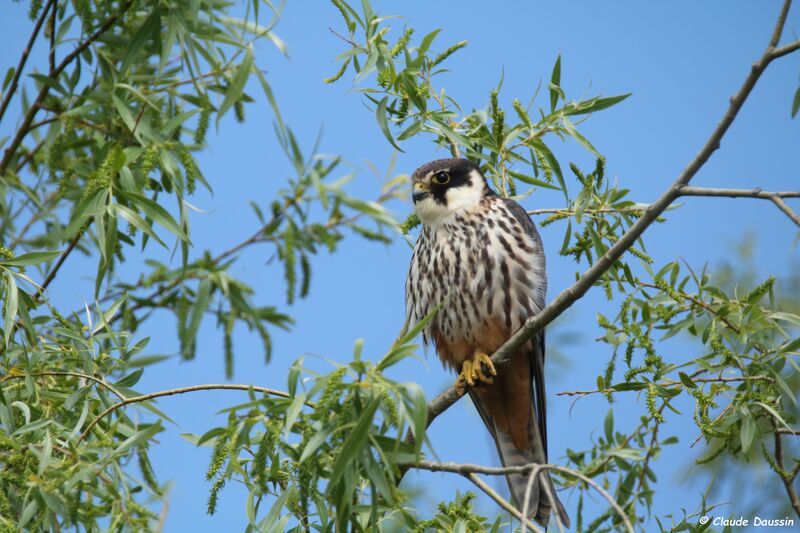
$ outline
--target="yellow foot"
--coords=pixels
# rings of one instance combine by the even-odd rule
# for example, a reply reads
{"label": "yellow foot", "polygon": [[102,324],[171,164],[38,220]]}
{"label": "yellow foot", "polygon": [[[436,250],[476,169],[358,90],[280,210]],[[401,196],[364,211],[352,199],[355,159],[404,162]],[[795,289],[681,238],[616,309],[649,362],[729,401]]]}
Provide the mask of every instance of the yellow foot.
{"label": "yellow foot", "polygon": [[[459,392],[463,393],[465,389],[465,385],[474,386],[477,382],[481,382],[489,384],[493,384],[493,376],[497,375],[497,372],[490,357],[486,354],[476,350],[471,359],[467,359],[463,363],[461,372],[457,378],[456,387]],[[488,369],[490,375],[485,374],[483,368],[484,363]]]}

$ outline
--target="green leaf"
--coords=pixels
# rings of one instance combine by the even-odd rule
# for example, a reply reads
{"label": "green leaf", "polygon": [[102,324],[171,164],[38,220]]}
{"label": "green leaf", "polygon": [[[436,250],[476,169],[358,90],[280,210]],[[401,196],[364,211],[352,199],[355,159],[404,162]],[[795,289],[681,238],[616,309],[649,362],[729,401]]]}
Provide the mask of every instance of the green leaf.
{"label": "green leaf", "polygon": [[306,397],[306,393],[301,393],[292,399],[292,401],[286,413],[285,418],[284,430],[285,438],[288,438],[291,431],[300,413],[305,402]]}
{"label": "green leaf", "polygon": [[613,410],[609,409],[604,421],[604,431],[607,444],[613,442],[613,427],[614,425]]}
{"label": "green leaf", "polygon": [[205,279],[200,283],[194,304],[192,308],[188,324],[184,334],[183,345],[188,346],[194,340],[202,320],[203,315],[208,307],[212,289],[211,280]]}
{"label": "green leaf", "polygon": [[380,398],[374,398],[362,412],[358,422],[348,435],[341,448],[333,466],[327,489],[327,494],[330,494],[345,471],[352,468],[354,460],[367,441],[373,424],[373,417],[380,403]]}
{"label": "green leaf", "polygon": [[113,204],[110,206],[112,213],[113,213],[121,217],[129,223],[138,228],[167,249],[167,246],[158,236],[153,230],[151,226],[135,212],[128,208],[119,204]]}
{"label": "green leaf", "polygon": [[0,261],[0,265],[5,266],[24,266],[33,265],[48,261],[58,256],[62,252],[58,251],[46,251],[42,252],[30,252],[13,258]]}
{"label": "green leaf", "polygon": [[791,117],[794,119],[800,109],[800,86],[795,93],[791,112]]}
{"label": "green leaf", "polygon": [[116,386],[131,387],[135,385],[140,379],[144,372],[144,368],[139,368],[139,369],[125,376],[116,382],[115,383]]}
{"label": "green leaf", "polygon": [[[160,45],[161,15],[160,7],[157,3],[148,17],[133,37],[126,43],[124,56],[119,71],[118,76],[122,77],[139,56],[143,49],[147,44],[154,43]],[[152,52],[160,55],[161,51],[160,48]]]}
{"label": "green leaf", "polygon": [[561,67],[561,58],[560,54],[559,54],[553,68],[551,76],[550,87],[550,93],[551,113],[555,110],[558,101],[559,95],[559,91],[554,88],[560,87]]}
{"label": "green leaf", "polygon": [[575,127],[566,117],[562,117],[561,121],[570,136],[578,142],[582,146],[598,158],[604,158],[595,148]]}
{"label": "green leaf", "polygon": [[188,237],[171,215],[160,205],[144,195],[132,192],[127,192],[120,190],[116,190],[118,195],[128,200],[137,207],[149,217],[183,241],[189,242]]}
{"label": "green leaf", "polygon": [[527,184],[539,187],[544,188],[555,190],[561,190],[560,188],[552,184],[534,177],[525,175],[518,172],[513,171],[509,170],[508,173],[513,177]]}
{"label": "green leaf", "polygon": [[117,110],[119,114],[129,131],[134,131],[136,125],[136,121],[133,114],[123,101],[115,94],[111,95],[112,102]]}
{"label": "green leaf", "polygon": [[2,85],[2,91],[5,91],[6,89],[9,85],[13,77],[15,72],[15,68],[13,67],[9,67],[4,78]]}
{"label": "green leaf", "polygon": [[628,98],[633,93],[626,93],[626,94],[610,97],[598,97],[578,104],[573,108],[568,108],[564,110],[564,115],[577,115],[590,113],[602,110],[612,106]]}
{"label": "green leaf", "polygon": [[108,325],[120,307],[124,302],[127,298],[127,294],[124,294],[119,298],[106,309],[103,313],[101,317],[101,321],[94,327],[92,331],[92,335],[97,334],[100,330]]}
{"label": "green leaf", "polygon": [[379,127],[386,138],[394,148],[403,153],[403,151],[395,142],[389,128],[386,113],[388,96],[382,99],[379,103],[376,110],[376,117]]}
{"label": "green leaf", "polygon": [[756,425],[755,420],[751,413],[745,409],[743,410],[740,439],[741,439],[742,453],[747,454],[754,440],[756,432]]}
{"label": "green leaf", "polygon": [[218,126],[221,117],[241,98],[246,83],[252,70],[253,62],[253,57],[252,50],[248,47],[245,57],[242,62],[238,67],[231,81],[222,103],[218,109],[216,122]]}
{"label": "green leaf", "polygon": [[329,427],[315,433],[308,441],[300,456],[299,462],[302,462],[316,452],[316,451],[335,430],[335,428]]}
{"label": "green leaf", "polygon": [[420,55],[424,55],[430,47],[432,43],[435,38],[441,31],[441,29],[437,29],[427,34],[424,38],[423,38],[419,47],[418,48],[418,52]]}
{"label": "green leaf", "polygon": [[690,376],[683,372],[679,372],[679,376],[681,381],[687,388],[691,388],[692,389],[697,388],[697,386]]}
{"label": "green leaf", "polygon": [[616,384],[611,386],[612,389],[616,391],[635,391],[642,390],[648,388],[648,386],[646,383],[636,382],[627,382]]}
{"label": "green leaf", "polygon": [[8,346],[9,340],[13,331],[15,319],[18,312],[18,290],[14,276],[11,272],[5,272],[6,283],[6,287],[4,311],[4,340],[5,346]]}

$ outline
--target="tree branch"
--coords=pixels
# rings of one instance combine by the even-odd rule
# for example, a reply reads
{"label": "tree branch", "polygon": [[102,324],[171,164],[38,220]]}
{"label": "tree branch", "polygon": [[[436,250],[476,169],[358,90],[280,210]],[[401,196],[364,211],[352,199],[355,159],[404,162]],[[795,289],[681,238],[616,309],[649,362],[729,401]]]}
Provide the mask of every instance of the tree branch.
{"label": "tree branch", "polygon": [[87,222],[79,229],[70,241],[67,247],[58,258],[55,264],[39,288],[38,288],[34,298],[38,300],[43,294],[46,289],[54,279],[66,259],[74,249],[91,222]]}
{"label": "tree branch", "polygon": [[794,213],[792,209],[784,202],[782,198],[776,195],[772,195],[770,198],[773,203],[783,212],[800,228],[800,216]]}
{"label": "tree branch", "polygon": [[535,533],[546,533],[525,517],[509,502],[503,498],[493,489],[476,475],[473,473],[463,473],[462,475],[468,479],[493,500],[502,508],[518,519],[523,524],[523,528],[528,528]]}
{"label": "tree branch", "polygon": [[764,191],[760,188],[748,189],[712,188],[683,186],[680,191],[680,196],[728,197],[733,198],[745,197],[752,198],[757,198],[770,200],[796,224],[800,227],[800,218],[783,200],[783,198],[800,198],[800,191],[792,191],[774,192]]}
{"label": "tree branch", "polygon": [[[139,403],[160,397],[176,395],[205,390],[231,390],[252,391],[288,399],[292,399],[294,397],[286,392],[259,386],[244,384],[203,384],[165,390],[133,397],[126,398],[112,405],[95,417],[87,426],[78,438],[75,444],[77,445],[87,437],[92,428],[104,418],[118,409],[127,405],[134,403]],[[315,408],[315,404],[307,401],[303,403],[308,407]]]}
{"label": "tree branch", "polygon": [[49,60],[49,75],[51,76],[54,74],[56,66],[56,45],[55,41],[56,37],[56,19],[58,8],[57,1],[53,6],[51,13],[49,24],[50,41]]}
{"label": "tree branch", "polygon": [[16,379],[23,379],[27,377],[48,377],[46,376],[58,377],[69,376],[92,381],[102,386],[110,391],[121,400],[125,401],[125,396],[120,393],[116,388],[105,380],[96,376],[83,373],[68,371],[45,371],[41,372],[16,374],[9,374],[0,378],[0,383]]}
{"label": "tree branch", "polygon": [[[791,505],[800,518],[800,500],[794,487],[793,482],[796,476],[785,477],[783,474],[779,473]],[[782,435],[777,432],[774,434],[775,448],[775,456],[776,464],[780,472],[785,472],[783,460],[782,441]]]}
{"label": "tree branch", "polygon": [[[754,381],[765,381],[774,382],[773,377],[757,375],[755,376],[729,377],[699,378],[692,377],[692,381],[696,383],[722,383]],[[584,390],[564,391],[556,393],[557,396],[584,396],[592,394],[603,394],[625,392],[629,392],[613,389],[592,389]],[[662,386],[683,386],[683,381],[667,379],[655,384]],[[641,392],[640,390],[635,392]]]}
{"label": "tree branch", "polygon": [[[504,366],[518,349],[584,295],[601,277],[636,241],[644,232],[670,205],[720,146],[721,141],[738,114],[763,72],[773,60],[786,54],[776,54],[777,49],[769,47],[753,65],[738,91],[731,97],[729,106],[710,136],[696,156],[689,163],[676,179],[643,214],[597,262],[584,272],[575,284],[565,290],[541,311],[526,321],[521,328],[504,343],[492,356],[495,366]],[[429,426],[432,420],[461,397],[454,385],[428,404]],[[782,20],[780,16],[773,34],[782,32]],[[799,41],[796,48],[800,48]]]}
{"label": "tree branch", "polygon": [[[0,177],[5,174],[12,157],[23,140],[30,130],[31,124],[49,92],[50,84],[44,84],[29,109],[9,146],[5,150],[4,155],[0,163]],[[73,61],[86,49],[98,39],[116,23],[133,4],[133,0],[127,0],[121,7],[118,13],[108,18],[95,32],[82,42],[51,71],[50,77],[57,78],[66,68]]]}
{"label": "tree branch", "polygon": [[34,26],[32,33],[23,51],[9,86],[8,91],[0,104],[0,123],[8,106],[16,91],[22,71],[23,71],[29,55],[50,8],[56,0],[48,0],[48,3],[42,9],[42,11]]}
{"label": "tree branch", "polygon": [[765,191],[760,188],[746,189],[722,188],[687,186],[680,187],[679,196],[686,196],[721,197],[738,198],[752,198],[771,199],[774,195],[783,198],[800,198],[800,191],[791,191],[773,192]]}
{"label": "tree branch", "polygon": [[629,518],[613,497],[592,479],[578,471],[565,467],[556,465],[531,463],[526,465],[515,467],[488,467],[479,465],[448,462],[433,462],[424,460],[407,466],[410,468],[435,472],[447,472],[456,473],[467,476],[476,474],[495,475],[504,475],[513,473],[524,474],[536,469],[558,472],[568,476],[576,477],[593,488],[605,498],[620,517],[628,533],[635,533]]}

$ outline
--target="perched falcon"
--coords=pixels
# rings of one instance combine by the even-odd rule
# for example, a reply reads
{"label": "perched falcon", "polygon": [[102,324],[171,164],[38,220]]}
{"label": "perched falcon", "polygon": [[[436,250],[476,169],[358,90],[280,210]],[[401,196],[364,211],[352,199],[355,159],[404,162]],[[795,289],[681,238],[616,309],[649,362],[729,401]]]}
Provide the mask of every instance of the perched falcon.
{"label": "perched falcon", "polygon": [[[543,369],[545,352],[544,334],[540,333],[513,355],[510,363],[498,371],[489,358],[526,320],[543,308],[547,283],[543,248],[537,230],[523,208],[515,201],[498,196],[489,186],[478,166],[466,159],[443,159],[430,162],[416,170],[412,177],[414,208],[423,225],[411,259],[406,286],[407,318],[412,325],[440,306],[423,333],[426,344],[432,340],[443,363],[459,372],[457,386],[465,387],[495,442],[502,464],[508,466],[547,462],[545,390]],[[544,483],[552,484],[549,475],[541,475],[539,483],[534,483],[528,506],[529,517],[546,526],[553,506],[547,496]],[[512,474],[507,479],[514,504],[521,510],[528,475]],[[569,518],[557,497],[555,504],[562,523],[569,525]]]}

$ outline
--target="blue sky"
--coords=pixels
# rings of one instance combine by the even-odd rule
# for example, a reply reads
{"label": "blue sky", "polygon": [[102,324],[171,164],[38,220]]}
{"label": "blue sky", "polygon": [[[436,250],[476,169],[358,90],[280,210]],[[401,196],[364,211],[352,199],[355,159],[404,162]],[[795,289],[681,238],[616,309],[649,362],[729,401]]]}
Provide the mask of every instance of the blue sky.
{"label": "blue sky", "polygon": [[[633,92],[632,98],[589,119],[581,130],[607,158],[607,171],[640,202],[652,202],[698,151],[722,115],[731,96],[766,46],[780,2],[496,2],[411,1],[375,3],[379,14],[404,16],[420,35],[439,27],[438,50],[458,40],[469,40],[468,47],[452,57],[443,85],[467,109],[486,106],[489,91],[504,76],[501,102],[530,98],[540,80],[548,80],[555,57],[562,55],[562,84],[569,98]],[[365,338],[365,353],[377,360],[403,324],[403,286],[411,247],[400,238],[388,247],[352,237],[334,254],[316,256],[310,296],[289,309],[297,323],[290,333],[275,333],[273,361],[265,366],[257,337],[240,333],[235,337],[236,361],[234,381],[284,388],[287,367],[299,355],[313,354],[348,362],[355,339]],[[393,154],[365,103],[346,78],[331,86],[321,82],[339,68],[333,57],[346,47],[327,28],[342,28],[335,9],[327,2],[289,2],[275,31],[290,47],[290,60],[265,44],[257,50],[258,63],[267,73],[284,117],[308,152],[322,130],[321,152],[342,155],[358,174],[349,192],[365,199],[376,198],[382,181],[370,171],[370,163],[383,172]],[[258,226],[247,202],[267,205],[292,171],[274,139],[271,112],[255,86],[251,88],[258,101],[247,108],[247,122],[241,125],[226,117],[198,160],[215,193],[201,195],[193,202],[210,213],[192,217],[195,254],[207,248],[218,252],[250,235]],[[793,55],[771,65],[715,155],[695,178],[693,185],[784,190],[798,187],[800,123],[788,116],[800,75],[800,59]],[[682,208],[669,213],[667,223],[653,226],[645,236],[657,265],[680,258],[695,267],[735,260],[735,246],[747,235],[756,235],[759,272],[784,273],[791,258],[797,259],[797,229],[769,201],[686,198]],[[203,479],[209,452],[185,442],[180,433],[201,433],[225,420],[213,413],[242,399],[237,393],[219,392],[163,399],[158,405],[179,423],[160,436],[152,454],[159,479],[173,478],[166,531],[234,531],[245,527],[244,494],[237,486],[225,489],[216,516],[205,515],[209,485]],[[611,309],[598,291],[592,291],[552,330],[549,343],[560,355],[548,368],[550,460],[561,463],[565,448],[586,449],[600,429],[609,404],[602,398],[585,398],[572,407],[572,398],[555,396],[558,391],[592,388],[609,355],[607,346],[592,342],[598,334],[594,314]],[[147,391],[222,380],[222,339],[211,323],[202,326],[196,360],[182,364],[177,357],[176,327],[170,320],[150,321],[140,332],[153,337],[147,351],[176,355],[173,359],[148,371],[137,389]],[[462,400],[436,421],[428,434],[440,459],[495,465],[494,448],[471,404]],[[696,509],[702,484],[684,482],[673,472],[676,466],[689,465],[701,450],[687,448],[696,435],[691,425],[672,415],[662,430],[681,439],[654,465],[660,481],[654,511],[658,515]],[[233,271],[255,287],[257,303],[285,305],[281,272],[268,262],[272,249],[247,249]],[[53,298],[68,309],[92,300],[93,261],[73,255],[51,290]],[[5,3],[0,21],[0,68],[15,64],[30,27],[25,4]],[[548,259],[551,299],[573,282],[576,266],[557,254],[565,228],[557,223],[541,230]],[[395,379],[420,382],[430,398],[453,382],[431,351],[426,359],[408,361],[395,369]],[[408,483],[424,485],[430,497],[420,505],[425,509],[467,485],[454,475],[409,475]],[[428,141],[413,141],[398,156],[397,172],[409,173],[423,162],[447,155]],[[616,420],[621,431],[632,427],[645,407],[632,395],[618,398]],[[563,168],[569,160],[590,168],[593,159],[575,145],[554,143]],[[562,207],[560,195],[541,191],[523,202],[527,208]],[[800,7],[789,15],[785,40],[800,34]],[[402,219],[411,206],[398,202],[389,206]],[[564,494],[566,508],[575,509],[577,494]],[[574,340],[558,346],[555,340],[567,332]],[[36,50],[32,60],[42,60],[41,50]]]}

